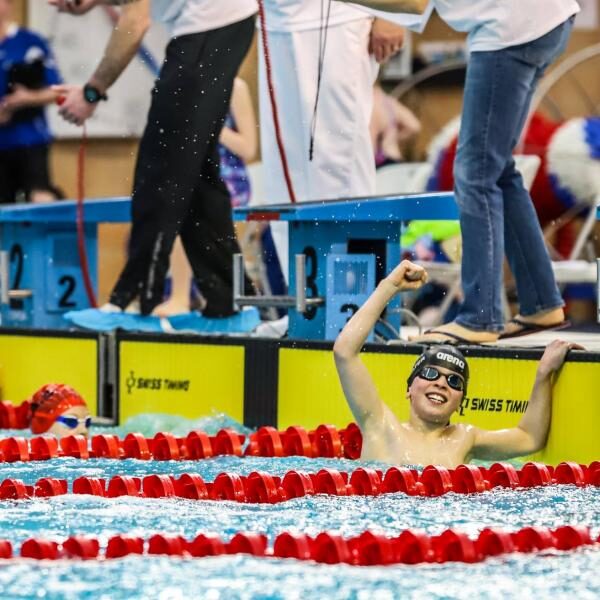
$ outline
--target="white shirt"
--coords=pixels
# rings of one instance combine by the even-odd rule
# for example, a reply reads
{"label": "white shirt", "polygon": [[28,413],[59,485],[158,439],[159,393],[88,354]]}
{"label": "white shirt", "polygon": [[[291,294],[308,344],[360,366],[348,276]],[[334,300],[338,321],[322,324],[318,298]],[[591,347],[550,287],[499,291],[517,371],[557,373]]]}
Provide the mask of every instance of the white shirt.
{"label": "white shirt", "polygon": [[[332,0],[264,0],[266,27],[268,31],[286,32],[318,29],[323,25],[334,26],[360,19],[368,18],[364,11],[343,3]],[[325,21],[329,5],[330,4],[329,20]]]}
{"label": "white shirt", "polygon": [[565,21],[573,15],[579,12],[580,8],[576,0],[432,0],[434,6],[441,18],[455,30],[469,33],[468,42],[470,51],[485,51],[496,50],[529,42],[538,39]]}
{"label": "white shirt", "polygon": [[173,37],[208,31],[229,25],[240,21],[256,13],[258,9],[256,0],[151,0],[152,12],[152,19],[165,24]]}

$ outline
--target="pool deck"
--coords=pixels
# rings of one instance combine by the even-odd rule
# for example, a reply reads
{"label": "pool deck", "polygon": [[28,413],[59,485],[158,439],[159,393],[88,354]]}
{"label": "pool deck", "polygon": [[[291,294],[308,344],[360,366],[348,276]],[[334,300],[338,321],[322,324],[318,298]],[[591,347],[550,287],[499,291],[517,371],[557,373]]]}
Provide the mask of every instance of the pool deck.
{"label": "pool deck", "polygon": [[[576,327],[555,331],[546,331],[506,340],[500,340],[494,343],[486,344],[484,346],[491,347],[512,348],[535,348],[544,347],[549,343],[557,338],[580,344],[588,351],[600,351],[600,325],[591,325],[584,328],[576,328]],[[403,326],[401,332],[401,339],[407,341],[410,337],[418,335],[418,328],[410,326]]]}

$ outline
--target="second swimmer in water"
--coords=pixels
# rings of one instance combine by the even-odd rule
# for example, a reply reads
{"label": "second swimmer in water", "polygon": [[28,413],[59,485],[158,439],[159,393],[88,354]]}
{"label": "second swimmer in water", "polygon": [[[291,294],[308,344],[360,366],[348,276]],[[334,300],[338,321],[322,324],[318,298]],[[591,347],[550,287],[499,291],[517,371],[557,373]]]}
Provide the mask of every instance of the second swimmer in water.
{"label": "second swimmer in water", "polygon": [[34,393],[31,399],[31,419],[30,426],[33,434],[38,435],[48,433],[60,438],[73,435],[81,435],[88,437],[92,419],[86,403],[80,394],[70,386],[62,384],[46,384]]}
{"label": "second swimmer in water", "polygon": [[423,268],[404,260],[377,287],[371,296],[346,325],[335,342],[334,351],[336,365],[345,396],[363,435],[362,459],[379,461],[396,464],[456,466],[472,459],[499,460],[526,455],[540,450],[545,446],[550,425],[553,377],[563,364],[569,350],[573,348],[582,349],[579,345],[557,340],[548,345],[539,363],[535,380],[527,408],[517,427],[499,430],[484,430],[468,424],[450,424],[450,417],[459,408],[468,384],[469,372],[465,358],[457,348],[448,345],[431,347],[418,358],[408,378],[406,396],[410,404],[409,421],[401,422],[379,396],[374,382],[360,357],[360,351],[368,335],[388,303],[398,292],[418,288],[427,281],[427,275]]}

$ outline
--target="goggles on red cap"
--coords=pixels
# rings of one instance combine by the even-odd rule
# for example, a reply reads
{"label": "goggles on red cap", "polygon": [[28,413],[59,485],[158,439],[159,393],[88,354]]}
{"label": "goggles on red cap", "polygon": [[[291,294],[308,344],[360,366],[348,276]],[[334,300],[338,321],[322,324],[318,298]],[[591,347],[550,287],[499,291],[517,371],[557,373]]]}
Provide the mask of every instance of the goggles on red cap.
{"label": "goggles on red cap", "polygon": [[34,434],[39,434],[47,432],[57,419],[71,408],[78,406],[87,406],[85,401],[72,387],[62,384],[47,384],[35,392],[31,399],[31,429]]}

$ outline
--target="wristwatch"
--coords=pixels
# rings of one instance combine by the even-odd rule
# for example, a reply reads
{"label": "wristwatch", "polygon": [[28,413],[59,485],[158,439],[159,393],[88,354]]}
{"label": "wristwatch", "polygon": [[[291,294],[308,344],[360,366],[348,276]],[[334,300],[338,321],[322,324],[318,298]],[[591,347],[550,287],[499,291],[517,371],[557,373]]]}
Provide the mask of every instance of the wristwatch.
{"label": "wristwatch", "polygon": [[95,104],[100,101],[104,101],[108,99],[108,97],[106,94],[102,93],[95,87],[87,82],[83,88],[83,94],[84,98],[87,102],[91,104]]}

